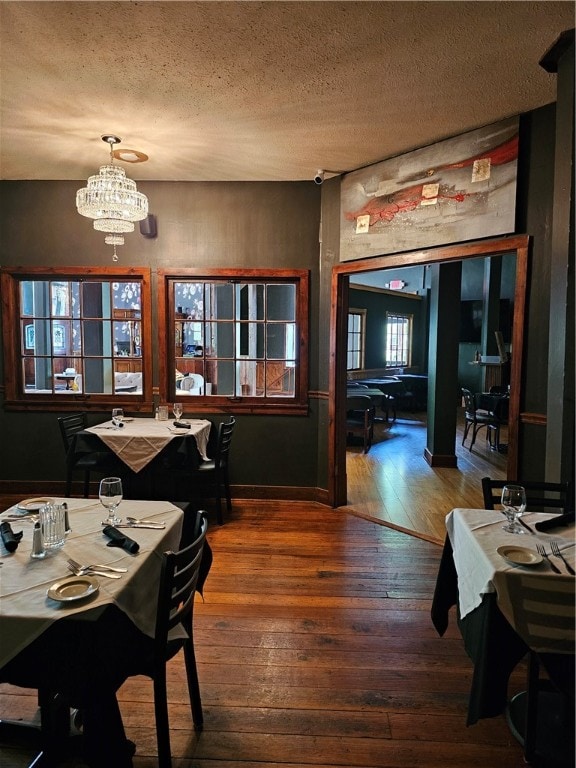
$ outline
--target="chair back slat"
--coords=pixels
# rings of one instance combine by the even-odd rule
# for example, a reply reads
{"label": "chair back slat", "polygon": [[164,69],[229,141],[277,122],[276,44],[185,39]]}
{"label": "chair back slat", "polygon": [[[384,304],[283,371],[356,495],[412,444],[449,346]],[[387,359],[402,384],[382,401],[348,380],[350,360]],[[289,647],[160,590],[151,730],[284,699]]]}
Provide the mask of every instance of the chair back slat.
{"label": "chair back slat", "polygon": [[507,480],[496,480],[485,476],[481,481],[485,509],[494,509],[501,506],[501,494],[503,486],[507,484],[515,484],[523,486],[526,491],[527,507],[528,511],[545,511],[566,512],[572,503],[572,486],[570,482],[558,483],[539,481]]}

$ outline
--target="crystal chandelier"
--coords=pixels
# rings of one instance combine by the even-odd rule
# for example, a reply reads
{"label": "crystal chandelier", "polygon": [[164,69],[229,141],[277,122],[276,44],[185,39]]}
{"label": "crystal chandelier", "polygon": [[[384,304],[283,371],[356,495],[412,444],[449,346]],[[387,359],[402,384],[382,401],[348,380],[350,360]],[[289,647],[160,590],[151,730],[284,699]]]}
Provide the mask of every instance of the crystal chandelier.
{"label": "crystal chandelier", "polygon": [[77,209],[80,214],[94,220],[93,225],[95,230],[106,233],[105,242],[114,246],[113,260],[117,262],[116,246],[124,244],[124,234],[134,231],[134,222],[145,219],[148,214],[148,201],[145,195],[137,191],[136,183],[126,177],[125,171],[121,167],[114,165],[113,145],[120,143],[121,139],[113,135],[103,135],[101,139],[110,145],[110,164],[101,166],[98,175],[89,177],[86,187],[77,191],[76,200]]}

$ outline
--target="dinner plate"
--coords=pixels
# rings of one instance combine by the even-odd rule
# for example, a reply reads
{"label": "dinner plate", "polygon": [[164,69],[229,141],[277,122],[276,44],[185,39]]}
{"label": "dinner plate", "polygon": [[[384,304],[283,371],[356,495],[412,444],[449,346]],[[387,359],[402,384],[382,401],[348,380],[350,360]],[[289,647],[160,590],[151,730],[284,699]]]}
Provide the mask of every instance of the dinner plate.
{"label": "dinner plate", "polygon": [[534,566],[544,561],[541,555],[527,548],[513,545],[506,545],[498,547],[497,551],[499,555],[509,562],[515,565],[528,566]]}
{"label": "dinner plate", "polygon": [[186,435],[190,434],[190,430],[187,428],[170,428],[170,431],[174,434],[182,435]]}
{"label": "dinner plate", "polygon": [[123,422],[130,422],[134,421],[134,418],[132,417],[124,417],[123,420]]}
{"label": "dinner plate", "polygon": [[86,576],[73,576],[62,579],[52,585],[47,592],[47,596],[54,600],[61,602],[68,602],[85,599],[99,590],[99,581],[92,576]]}
{"label": "dinner plate", "polygon": [[47,504],[54,504],[54,498],[47,498],[37,497],[23,500],[17,504],[17,512],[23,514],[37,513],[40,509]]}

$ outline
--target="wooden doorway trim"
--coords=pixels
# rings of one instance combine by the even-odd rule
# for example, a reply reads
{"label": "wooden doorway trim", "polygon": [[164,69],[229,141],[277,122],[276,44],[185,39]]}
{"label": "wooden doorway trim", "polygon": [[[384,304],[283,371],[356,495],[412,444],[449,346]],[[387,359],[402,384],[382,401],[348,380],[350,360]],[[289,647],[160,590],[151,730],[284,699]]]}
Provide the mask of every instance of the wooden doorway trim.
{"label": "wooden doorway trim", "polygon": [[375,271],[383,269],[440,263],[515,253],[516,265],[512,344],[509,419],[508,477],[515,477],[518,470],[518,447],[520,412],[524,383],[522,374],[523,368],[523,348],[529,245],[529,237],[525,235],[515,235],[509,237],[396,254],[344,263],[334,266],[332,270],[331,295],[329,390],[328,481],[328,496],[330,505],[334,507],[345,505],[347,501],[346,450],[345,431],[339,417],[345,406],[346,384],[346,315],[348,307],[348,277],[352,274]]}

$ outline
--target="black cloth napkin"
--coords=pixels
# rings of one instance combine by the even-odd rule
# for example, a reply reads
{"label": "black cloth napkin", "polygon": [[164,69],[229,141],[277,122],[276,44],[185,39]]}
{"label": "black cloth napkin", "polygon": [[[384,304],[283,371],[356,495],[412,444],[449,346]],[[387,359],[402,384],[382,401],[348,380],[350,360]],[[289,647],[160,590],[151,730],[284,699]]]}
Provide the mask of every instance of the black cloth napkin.
{"label": "black cloth napkin", "polygon": [[189,423],[177,421],[173,421],[173,425],[178,428],[185,428],[189,429],[192,427]]}
{"label": "black cloth napkin", "polygon": [[11,553],[16,550],[23,535],[23,531],[16,533],[14,533],[9,522],[4,522],[0,524],[0,535],[7,551]]}
{"label": "black cloth napkin", "polygon": [[106,546],[113,547],[120,547],[132,554],[136,554],[139,550],[139,544],[132,539],[126,536],[113,526],[109,525],[103,528],[103,533],[111,539]]}
{"label": "black cloth napkin", "polygon": [[554,516],[554,517],[535,523],[534,527],[538,530],[543,532],[557,528],[569,526],[575,522],[575,512],[572,511],[567,513]]}

